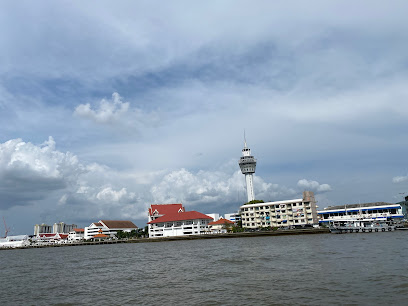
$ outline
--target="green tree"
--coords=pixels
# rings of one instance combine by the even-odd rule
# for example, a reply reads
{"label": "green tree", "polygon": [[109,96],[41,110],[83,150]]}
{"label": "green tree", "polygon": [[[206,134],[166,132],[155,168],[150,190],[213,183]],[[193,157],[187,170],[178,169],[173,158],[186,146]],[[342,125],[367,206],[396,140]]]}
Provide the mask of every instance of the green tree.
{"label": "green tree", "polygon": [[264,201],[262,200],[254,200],[250,201],[246,203],[242,204],[244,205],[255,204],[260,203],[264,203]]}

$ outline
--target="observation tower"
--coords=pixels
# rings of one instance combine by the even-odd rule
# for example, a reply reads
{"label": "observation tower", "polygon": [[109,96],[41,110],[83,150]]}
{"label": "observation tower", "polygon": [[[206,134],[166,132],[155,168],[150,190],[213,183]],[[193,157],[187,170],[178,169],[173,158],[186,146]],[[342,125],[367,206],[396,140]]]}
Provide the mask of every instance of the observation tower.
{"label": "observation tower", "polygon": [[255,173],[256,163],[256,159],[251,155],[251,151],[247,146],[246,140],[244,135],[244,147],[242,150],[242,156],[239,161],[239,165],[242,173],[243,174],[245,175],[247,191],[248,201],[249,202],[255,199],[253,183],[253,174]]}

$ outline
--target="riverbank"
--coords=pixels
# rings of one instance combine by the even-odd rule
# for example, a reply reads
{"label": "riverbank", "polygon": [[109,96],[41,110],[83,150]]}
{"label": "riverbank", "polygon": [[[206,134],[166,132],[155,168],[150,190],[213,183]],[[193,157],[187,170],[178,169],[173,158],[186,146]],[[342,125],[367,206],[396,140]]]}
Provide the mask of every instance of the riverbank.
{"label": "riverbank", "polygon": [[113,240],[97,241],[87,242],[89,241],[70,243],[57,244],[45,245],[33,245],[24,247],[14,248],[0,248],[0,250],[30,249],[35,248],[60,247],[67,247],[89,245],[114,244],[129,243],[149,243],[171,241],[187,240],[210,239],[235,238],[245,238],[265,236],[299,235],[314,234],[325,234],[330,233],[328,229],[324,228],[319,229],[298,229],[286,230],[264,231],[231,233],[219,234],[196,235],[184,236],[168,237],[146,238],[142,238],[123,240]]}

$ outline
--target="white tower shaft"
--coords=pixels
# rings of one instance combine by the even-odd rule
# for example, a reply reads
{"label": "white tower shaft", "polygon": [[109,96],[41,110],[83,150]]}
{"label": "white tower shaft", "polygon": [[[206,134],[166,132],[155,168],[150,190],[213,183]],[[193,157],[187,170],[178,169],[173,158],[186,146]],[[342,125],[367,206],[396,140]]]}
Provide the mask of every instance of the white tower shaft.
{"label": "white tower shaft", "polygon": [[246,140],[245,141],[244,147],[242,150],[242,156],[239,161],[239,165],[241,169],[241,171],[245,176],[247,191],[248,202],[255,200],[254,190],[253,183],[253,175],[255,172],[256,165],[256,161],[252,155],[250,149],[247,147]]}
{"label": "white tower shaft", "polygon": [[247,191],[248,202],[255,200],[253,184],[253,175],[251,174],[245,174],[246,183]]}

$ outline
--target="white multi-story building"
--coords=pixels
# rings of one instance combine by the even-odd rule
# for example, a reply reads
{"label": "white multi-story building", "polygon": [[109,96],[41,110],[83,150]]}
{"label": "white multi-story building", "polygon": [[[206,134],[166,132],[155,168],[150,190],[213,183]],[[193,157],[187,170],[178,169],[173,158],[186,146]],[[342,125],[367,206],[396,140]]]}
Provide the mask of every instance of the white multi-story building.
{"label": "white multi-story building", "polygon": [[375,203],[353,204],[349,204],[345,205],[328,207],[323,210],[317,212],[319,216],[319,224],[340,224],[352,220],[364,223],[371,223],[377,221],[390,221],[395,222],[404,218],[402,205],[383,202],[373,202]]}
{"label": "white multi-story building", "polygon": [[303,191],[303,198],[289,200],[270,202],[242,205],[240,208],[240,212],[242,220],[242,227],[245,228],[253,229],[265,227],[287,227],[294,226],[294,227],[318,224],[317,209],[314,193],[310,191]]}
{"label": "white multi-story building", "polygon": [[119,230],[125,232],[130,232],[133,230],[137,230],[138,228],[134,223],[130,221],[116,220],[101,220],[98,222],[93,223],[88,227],[84,227],[84,239],[89,239],[93,238],[96,234],[102,234],[106,235],[110,237],[114,237]]}
{"label": "white multi-story building", "polygon": [[149,238],[160,237],[182,236],[189,235],[197,235],[204,234],[209,232],[208,223],[214,219],[206,215],[196,211],[190,211],[186,212],[182,211],[173,212],[166,213],[166,214],[147,223],[149,227]]}

